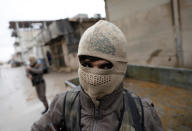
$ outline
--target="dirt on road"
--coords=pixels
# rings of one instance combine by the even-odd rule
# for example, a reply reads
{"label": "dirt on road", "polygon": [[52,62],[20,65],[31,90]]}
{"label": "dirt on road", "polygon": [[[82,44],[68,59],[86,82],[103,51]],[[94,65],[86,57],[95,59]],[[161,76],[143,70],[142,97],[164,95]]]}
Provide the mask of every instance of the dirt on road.
{"label": "dirt on road", "polygon": [[125,87],[129,90],[135,93],[140,96],[144,97],[149,98],[152,100],[162,121],[163,126],[166,131],[192,131],[192,90],[191,90],[169,86],[161,85],[156,83],[148,82],[141,81],[132,79],[125,79],[124,84]]}
{"label": "dirt on road", "polygon": [[[30,80],[26,78],[25,67],[19,68],[0,68],[0,106],[1,104],[0,113],[0,131],[24,131],[29,130],[34,121],[38,120],[41,115],[41,112],[44,108],[42,104],[38,99],[36,95],[35,88],[32,87]],[[152,100],[162,121],[164,129],[167,131],[192,131],[192,90],[183,89],[170,86],[161,85],[156,83],[147,82],[131,79],[124,79],[124,87],[125,87],[139,96],[146,97]],[[70,88],[65,87],[64,81],[77,77],[77,72],[68,73],[62,72],[52,72],[44,75],[47,87],[46,93],[49,103],[50,103],[56,94],[61,93]]]}

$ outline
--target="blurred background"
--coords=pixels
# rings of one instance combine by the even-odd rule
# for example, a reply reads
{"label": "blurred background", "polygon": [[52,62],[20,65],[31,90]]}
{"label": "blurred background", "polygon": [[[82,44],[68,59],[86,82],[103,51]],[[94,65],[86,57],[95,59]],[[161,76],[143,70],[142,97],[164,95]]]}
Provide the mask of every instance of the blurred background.
{"label": "blurred background", "polygon": [[77,56],[77,51],[80,38],[86,29],[100,20],[107,20],[118,26],[123,32],[127,39],[127,52],[129,61],[126,76],[124,83],[125,87],[140,96],[152,99],[163,124],[164,129],[168,131],[192,131],[192,27],[192,0],[186,0],[118,0],[37,0],[7,0],[1,1],[0,8],[0,98],[0,130],[5,131],[23,131],[30,130],[30,126],[41,116],[40,111],[44,108],[38,100],[36,93],[29,80],[26,76],[25,67],[30,64],[28,60],[30,56],[35,56],[40,64],[43,65],[45,79],[47,87],[47,96],[49,104],[55,95],[78,85],[76,81],[78,65]]}

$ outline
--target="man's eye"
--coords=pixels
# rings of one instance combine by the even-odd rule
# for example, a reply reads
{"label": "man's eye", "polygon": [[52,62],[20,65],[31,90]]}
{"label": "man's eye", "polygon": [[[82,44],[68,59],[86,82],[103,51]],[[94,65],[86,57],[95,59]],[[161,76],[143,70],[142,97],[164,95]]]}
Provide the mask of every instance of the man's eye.
{"label": "man's eye", "polygon": [[89,63],[83,63],[81,64],[85,67],[94,67]]}
{"label": "man's eye", "polygon": [[98,67],[101,69],[110,69],[114,66],[110,63],[106,63],[108,64],[103,64]]}

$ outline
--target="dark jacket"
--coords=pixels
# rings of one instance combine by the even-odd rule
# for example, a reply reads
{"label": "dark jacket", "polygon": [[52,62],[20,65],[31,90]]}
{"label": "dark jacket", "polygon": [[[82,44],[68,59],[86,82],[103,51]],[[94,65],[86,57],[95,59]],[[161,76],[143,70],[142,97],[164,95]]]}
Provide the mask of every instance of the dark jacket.
{"label": "dark jacket", "polygon": [[27,70],[27,76],[31,75],[32,76],[32,80],[30,81],[32,81],[32,85],[35,86],[41,83],[42,82],[44,82],[43,75],[43,70],[41,65],[40,64],[36,64],[32,66],[29,67],[31,67],[30,70]]}
{"label": "dark jacket", "polygon": [[[81,108],[80,111],[81,116],[80,119],[80,126],[82,131],[89,131],[93,130],[104,131],[117,131],[118,128],[121,123],[120,122],[121,116],[123,109],[124,102],[123,101],[123,90],[119,89],[118,91],[113,92],[113,93],[102,98],[100,102],[99,106],[96,111],[100,113],[96,115],[98,119],[95,118],[95,113],[96,109],[90,97],[82,90],[81,90],[79,95]],[[49,111],[44,115],[40,118],[40,120],[33,124],[31,131],[44,131],[51,125],[56,125],[60,123],[62,119],[63,111],[63,106],[64,100],[66,93],[62,93],[64,94],[57,95],[52,102]],[[143,107],[144,113],[144,126],[146,131],[161,131],[163,130],[160,119],[159,118],[151,101],[147,99],[141,99]],[[132,129],[130,126],[130,130],[132,131]]]}

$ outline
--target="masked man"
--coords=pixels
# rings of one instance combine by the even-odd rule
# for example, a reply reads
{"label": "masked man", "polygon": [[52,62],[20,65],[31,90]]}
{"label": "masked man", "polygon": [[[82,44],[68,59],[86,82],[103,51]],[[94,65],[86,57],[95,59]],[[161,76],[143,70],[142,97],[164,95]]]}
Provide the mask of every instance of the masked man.
{"label": "masked man", "polygon": [[48,111],[48,104],[45,93],[46,91],[45,80],[44,82],[43,75],[43,70],[40,64],[38,64],[36,59],[35,57],[31,57],[29,58],[30,64],[31,65],[27,67],[27,77],[31,80],[32,84],[35,88],[37,93],[37,95],[40,100],[41,101],[43,102],[45,109],[42,113],[43,114]]}
{"label": "masked man", "polygon": [[126,70],[127,59],[126,52],[126,40],[123,34],[118,27],[106,21],[102,20],[86,30],[80,41],[78,50],[79,64],[79,68],[78,73],[81,87],[74,90],[68,91],[55,97],[48,112],[43,116],[42,116],[40,120],[33,124],[32,131],[42,131],[50,129],[55,130],[55,129],[65,131],[139,131],[162,131],[161,122],[152,104],[149,100],[140,98],[127,90],[123,88],[123,80]]}

